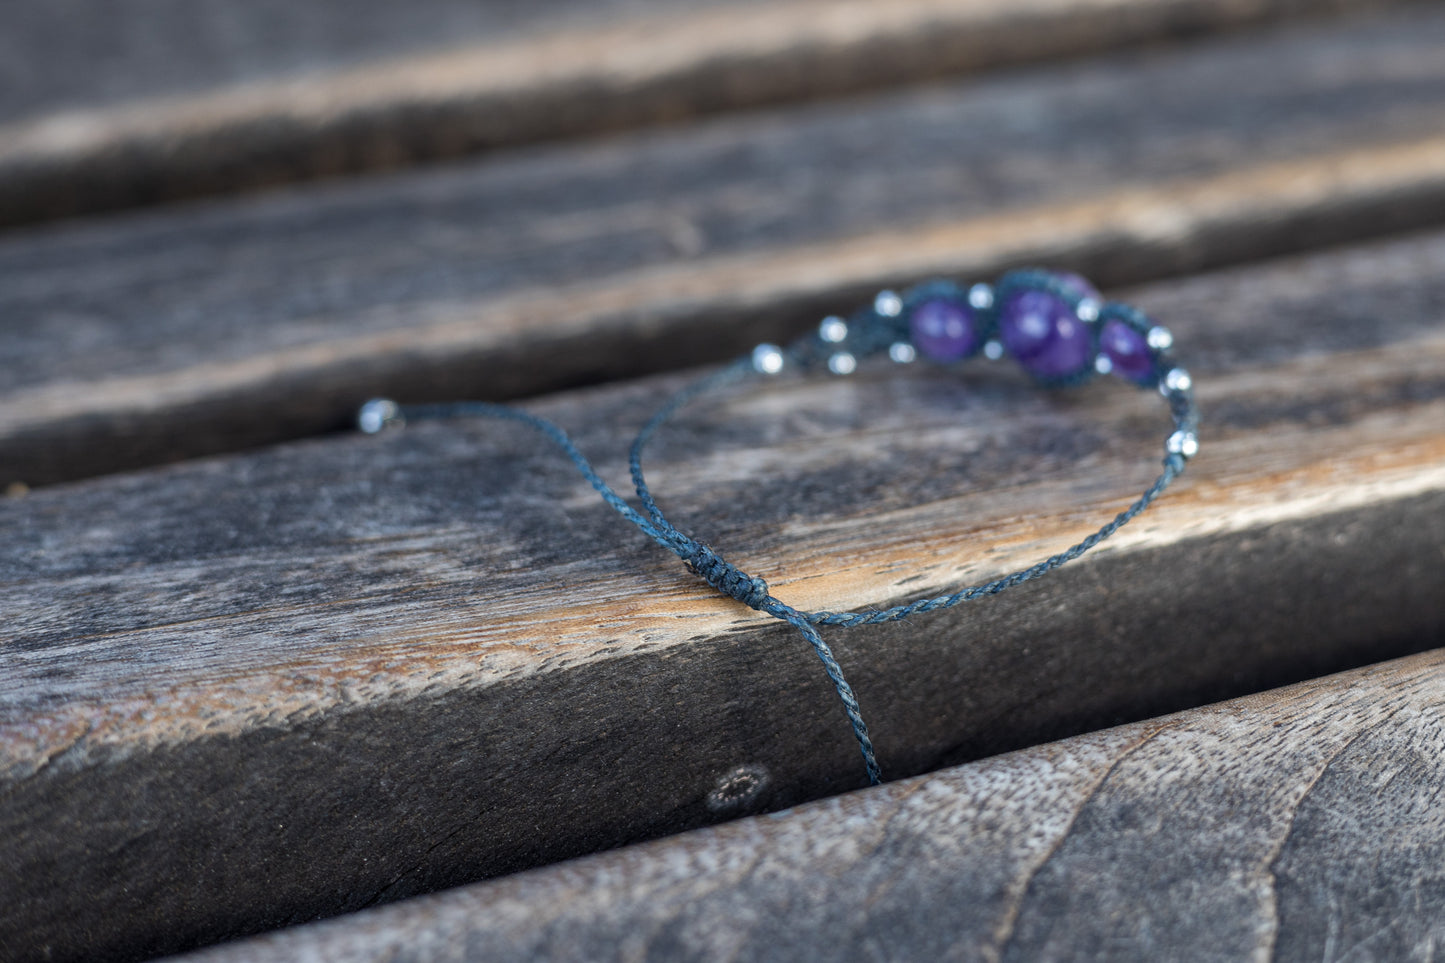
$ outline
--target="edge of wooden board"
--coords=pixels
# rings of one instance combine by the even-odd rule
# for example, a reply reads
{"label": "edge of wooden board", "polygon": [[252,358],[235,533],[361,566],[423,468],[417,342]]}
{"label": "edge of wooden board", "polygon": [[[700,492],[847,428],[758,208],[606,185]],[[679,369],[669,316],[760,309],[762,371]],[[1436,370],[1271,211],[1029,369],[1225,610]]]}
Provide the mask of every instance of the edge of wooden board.
{"label": "edge of wooden board", "polygon": [[370,959],[608,959],[651,955],[840,959],[877,946],[893,956],[940,958],[954,954],[996,960],[1102,953],[1119,960],[1315,958],[1350,949],[1371,958],[1405,959],[1439,944],[1445,907],[1439,868],[1445,845],[1439,786],[1445,781],[1445,653],[1438,651],[1047,745],[828,800],[304,927],[195,955],[198,961]]}

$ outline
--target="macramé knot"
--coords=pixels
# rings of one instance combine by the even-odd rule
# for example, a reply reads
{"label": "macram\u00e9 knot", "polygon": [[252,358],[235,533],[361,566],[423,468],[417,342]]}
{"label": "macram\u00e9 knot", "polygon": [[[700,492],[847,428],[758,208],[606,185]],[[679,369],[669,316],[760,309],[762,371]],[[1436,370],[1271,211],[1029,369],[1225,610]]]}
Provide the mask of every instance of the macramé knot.
{"label": "macram\u00e9 knot", "polygon": [[698,543],[692,553],[682,559],[693,572],[717,590],[755,609],[760,609],[770,594],[769,586],[763,578],[749,575],[728,562],[705,545]]}

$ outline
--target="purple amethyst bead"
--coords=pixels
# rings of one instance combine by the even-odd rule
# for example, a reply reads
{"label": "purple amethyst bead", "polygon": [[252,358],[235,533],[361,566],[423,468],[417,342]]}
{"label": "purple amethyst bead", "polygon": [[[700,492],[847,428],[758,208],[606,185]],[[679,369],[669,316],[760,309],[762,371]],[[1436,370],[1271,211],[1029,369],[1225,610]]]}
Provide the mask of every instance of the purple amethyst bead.
{"label": "purple amethyst bead", "polygon": [[970,354],[976,346],[978,328],[973,310],[967,305],[943,298],[936,298],[925,301],[913,310],[910,317],[910,332],[912,343],[930,359],[940,362],[956,361]]}
{"label": "purple amethyst bead", "polygon": [[1051,379],[1070,377],[1087,371],[1092,365],[1091,333],[1066,301],[1045,291],[1024,290],[1010,296],[1001,307],[999,323],[1001,339],[1008,350],[1026,370],[1039,377]]}
{"label": "purple amethyst bead", "polygon": [[1154,362],[1145,336],[1120,320],[1110,319],[1102,327],[1100,333],[1100,349],[1112,364],[1112,372],[1126,379],[1138,383],[1148,382],[1154,374]]}

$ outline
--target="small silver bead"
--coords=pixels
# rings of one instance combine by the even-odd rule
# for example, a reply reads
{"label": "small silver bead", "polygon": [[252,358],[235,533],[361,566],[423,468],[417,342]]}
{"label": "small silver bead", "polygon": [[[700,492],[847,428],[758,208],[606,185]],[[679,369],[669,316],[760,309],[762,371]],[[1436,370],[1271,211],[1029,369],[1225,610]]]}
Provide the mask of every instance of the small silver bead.
{"label": "small silver bead", "polygon": [[839,343],[846,339],[848,332],[848,325],[838,316],[828,316],[819,325],[819,335],[822,340],[831,343]]}
{"label": "small silver bead", "polygon": [[984,283],[975,283],[968,292],[968,302],[974,309],[983,310],[993,307],[994,299],[994,293],[992,287]]}
{"label": "small silver bead", "polygon": [[1078,304],[1075,311],[1077,317],[1081,320],[1087,322],[1093,322],[1098,319],[1100,312],[1100,305],[1097,300],[1090,298],[1084,298]]}
{"label": "small silver bead", "polygon": [[785,358],[783,352],[778,346],[768,343],[761,343],[754,348],[752,354],[752,364],[755,371],[762,374],[773,375],[778,374],[784,368]]}
{"label": "small silver bead", "polygon": [[1095,358],[1094,367],[1097,373],[1104,375],[1111,373],[1113,367],[1112,360],[1106,355],[1100,354]]}
{"label": "small silver bead", "polygon": [[1188,372],[1181,368],[1175,368],[1167,372],[1162,381],[1162,389],[1164,393],[1178,393],[1188,391],[1192,385],[1192,380]]}
{"label": "small silver bead", "polygon": [[1191,458],[1196,455],[1199,449],[1198,439],[1194,432],[1180,429],[1170,436],[1166,443],[1166,449],[1169,453],[1182,455],[1186,459]]}
{"label": "small silver bead", "polygon": [[857,364],[856,358],[850,353],[845,351],[839,351],[830,356],[827,363],[829,370],[833,373],[839,375],[850,375],[856,370]]}
{"label": "small silver bead", "polygon": [[889,349],[889,356],[891,360],[897,363],[904,364],[915,362],[917,356],[916,349],[910,343],[900,341],[892,344]]}
{"label": "small silver bead", "polygon": [[405,423],[398,405],[393,400],[377,398],[365,402],[358,411],[357,424],[361,431],[368,434],[376,434],[390,426],[399,426]]}
{"label": "small silver bead", "polygon": [[1168,329],[1161,326],[1154,326],[1147,332],[1146,339],[1148,346],[1155,351],[1165,351],[1172,347],[1174,339],[1172,334]]}
{"label": "small silver bead", "polygon": [[900,314],[902,307],[902,300],[896,292],[889,290],[884,290],[877,295],[874,302],[874,309],[877,314],[886,317],[894,317]]}
{"label": "small silver bead", "polygon": [[989,340],[983,347],[983,354],[990,360],[997,361],[1003,357],[1005,352],[1002,343],[996,340]]}

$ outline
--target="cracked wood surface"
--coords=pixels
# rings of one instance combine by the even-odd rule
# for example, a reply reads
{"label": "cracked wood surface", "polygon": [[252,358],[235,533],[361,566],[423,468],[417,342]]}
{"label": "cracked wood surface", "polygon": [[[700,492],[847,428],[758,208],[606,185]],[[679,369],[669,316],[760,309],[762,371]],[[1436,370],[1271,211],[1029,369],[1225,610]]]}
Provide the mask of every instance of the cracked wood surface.
{"label": "cracked wood surface", "polygon": [[[0,611],[0,889],[17,894],[0,924],[0,946],[12,956],[139,958],[336,913],[845,790],[862,781],[856,748],[816,660],[790,630],[718,597],[611,513],[561,459],[514,425],[421,424],[382,438],[338,437],[53,488],[0,501]],[[1445,624],[1445,234],[1433,233],[1118,292],[1171,325],[1199,384],[1205,452],[1156,508],[1092,557],[984,603],[887,627],[828,632],[870,718],[884,767],[894,778],[1440,645]],[[1007,365],[870,370],[852,379],[786,377],[687,414],[658,442],[652,478],[674,519],[771,583],[778,597],[807,608],[867,607],[987,577],[1054,552],[1117,511],[1153,477],[1167,420],[1157,396],[1106,383],[1059,395],[1035,390]],[[565,425],[610,478],[621,478],[629,435],[682,375],[552,397],[531,407]]]}
{"label": "cracked wood surface", "polygon": [[779,339],[874,287],[934,274],[979,274],[1030,260],[1069,265],[1111,286],[1445,221],[1445,10],[1414,6],[1346,22],[1303,25],[1143,54],[1119,55],[839,103],[744,116],[597,144],[515,153],[448,168],[309,191],[12,234],[0,243],[0,482],[43,483],[267,443],[340,427],[364,397],[508,397],[717,360],[762,338]]}
{"label": "cracked wood surface", "polygon": [[1445,938],[1445,654],[1439,650],[1274,691],[1037,747],[877,788],[293,930],[198,954],[195,963],[348,960],[424,963],[479,960],[853,960],[857,959],[1314,961],[1431,959]]}
{"label": "cracked wood surface", "polygon": [[1221,31],[1248,25],[1384,7],[1385,0],[913,0],[787,0],[608,0],[604,3],[429,0],[399,5],[375,2],[289,4],[270,0],[240,5],[150,0],[118,7],[103,0],[11,0],[0,31],[0,225],[335,175],[389,169],[501,146],[618,130],[711,113],[914,82],[975,70]]}

